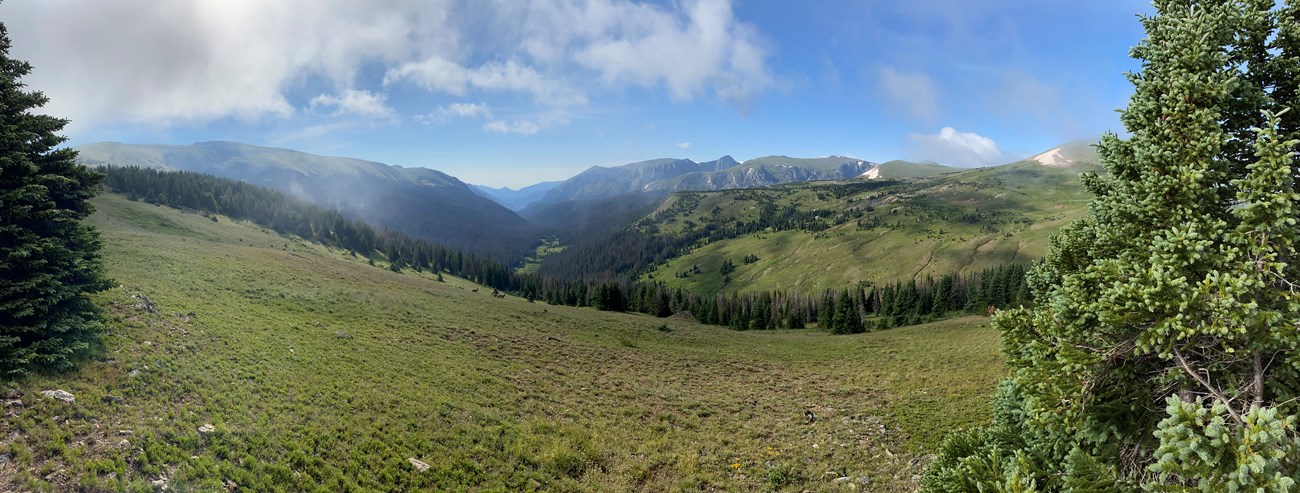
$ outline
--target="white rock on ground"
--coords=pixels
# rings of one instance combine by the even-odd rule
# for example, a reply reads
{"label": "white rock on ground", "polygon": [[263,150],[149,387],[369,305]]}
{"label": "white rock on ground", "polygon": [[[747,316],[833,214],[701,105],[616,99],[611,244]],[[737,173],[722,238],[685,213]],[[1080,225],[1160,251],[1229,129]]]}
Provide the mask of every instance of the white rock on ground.
{"label": "white rock on ground", "polygon": [[421,461],[414,458],[408,458],[408,462],[414,466],[418,471],[423,472],[427,471],[431,466]]}
{"label": "white rock on ground", "polygon": [[55,399],[67,402],[75,402],[75,396],[69,392],[59,389],[61,390],[46,390],[41,392],[41,395],[48,398]]}
{"label": "white rock on ground", "polygon": [[215,426],[209,423],[205,423],[205,424],[199,427],[198,432],[206,434],[215,431]]}

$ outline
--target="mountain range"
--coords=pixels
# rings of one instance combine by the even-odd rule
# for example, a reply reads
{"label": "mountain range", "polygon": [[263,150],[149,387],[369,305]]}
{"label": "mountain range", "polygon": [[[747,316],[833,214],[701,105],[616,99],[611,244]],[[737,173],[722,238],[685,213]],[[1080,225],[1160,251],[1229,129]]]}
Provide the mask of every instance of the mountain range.
{"label": "mountain range", "polygon": [[[896,162],[882,164],[879,169],[895,175],[862,180],[784,185],[760,189],[678,193],[635,224],[660,239],[697,237],[708,231],[707,240],[694,243],[643,271],[643,278],[705,294],[721,292],[774,291],[813,293],[868,282],[905,281],[954,273],[970,274],[1001,265],[1029,262],[1045,255],[1052,233],[1084,214],[1091,197],[1079,180],[1079,174],[1097,168],[1096,155],[1089,146],[1071,143],[1053,148],[1031,158],[999,166],[971,169],[945,168],[946,172],[913,178],[906,175],[938,170],[928,165]],[[715,233],[749,224],[761,226],[730,234]],[[553,268],[565,260],[562,255],[552,260]],[[724,262],[735,265],[723,270]]]}
{"label": "mountain range", "polygon": [[845,179],[859,176],[873,168],[876,164],[852,158],[837,156],[808,159],[773,156],[739,162],[730,156],[724,156],[714,161],[698,162],[687,159],[658,159],[633,163],[617,167],[594,166],[554,187],[538,200],[541,205],[574,200],[598,199],[636,192],[703,191],[759,187],[792,182]]}
{"label": "mountain range", "polygon": [[[530,255],[542,236],[555,236],[567,245],[608,235],[655,211],[671,193],[747,189],[824,180],[913,180],[970,171],[930,162],[891,161],[878,163],[842,156],[811,158],[768,156],[740,162],[729,156],[703,162],[669,158],[648,160],[615,167],[594,166],[564,181],[538,183],[518,190],[469,185],[445,173],[422,167],[402,167],[351,158],[320,156],[287,149],[256,146],[233,142],[203,142],[190,145],[144,145],[106,142],[79,146],[80,161],[91,166],[135,166],[210,174],[278,189],[377,225],[456,248],[514,262]],[[1051,167],[1070,167],[1075,161],[1096,162],[1095,153],[1084,143],[1068,143],[1027,160]]]}

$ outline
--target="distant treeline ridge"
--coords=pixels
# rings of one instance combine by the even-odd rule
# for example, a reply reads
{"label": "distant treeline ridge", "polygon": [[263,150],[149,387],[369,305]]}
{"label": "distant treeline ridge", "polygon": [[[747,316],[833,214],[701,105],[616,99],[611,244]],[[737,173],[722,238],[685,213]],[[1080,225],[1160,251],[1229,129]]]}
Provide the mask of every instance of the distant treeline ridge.
{"label": "distant treeline ridge", "polygon": [[105,186],[132,199],[249,221],[283,234],[291,234],[373,259],[383,257],[396,272],[404,268],[454,275],[515,295],[556,305],[592,307],[602,310],[639,312],[663,317],[687,311],[700,322],[740,329],[802,328],[812,323],[837,333],[861,332],[868,329],[917,324],[957,311],[982,312],[990,306],[1013,306],[1030,302],[1023,264],[1014,264],[963,275],[959,274],[878,285],[862,283],[855,287],[813,295],[772,292],[702,296],[655,282],[612,281],[596,282],[575,274],[574,278],[519,273],[492,259],[434,244],[388,229],[377,230],[363,222],[279,192],[240,181],[185,171],[165,171],[136,167],[104,167]]}

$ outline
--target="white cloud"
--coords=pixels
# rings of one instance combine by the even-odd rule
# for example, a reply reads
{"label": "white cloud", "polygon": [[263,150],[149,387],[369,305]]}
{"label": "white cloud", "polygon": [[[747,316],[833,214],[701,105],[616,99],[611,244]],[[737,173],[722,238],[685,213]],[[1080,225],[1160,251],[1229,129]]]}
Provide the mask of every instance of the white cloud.
{"label": "white cloud", "polygon": [[540,115],[510,120],[505,119],[493,120],[482,126],[483,130],[487,132],[507,134],[512,133],[527,136],[535,134],[544,129],[568,124],[569,120],[564,110],[556,109]]}
{"label": "white cloud", "polygon": [[406,63],[388,70],[384,77],[384,84],[389,85],[408,80],[429,91],[464,95],[471,89],[525,93],[531,95],[535,102],[550,106],[567,106],[582,105],[586,103],[586,97],[557,81],[546,78],[532,68],[513,60],[487,63],[473,69],[468,69],[453,62],[435,57],[420,61]]}
{"label": "white cloud", "polygon": [[312,99],[309,104],[309,108],[335,108],[331,116],[357,116],[365,118],[388,118],[394,116],[395,111],[386,104],[387,95],[380,93],[374,93],[363,90],[348,89],[337,95],[329,94],[322,94]]}
{"label": "white cloud", "polygon": [[880,69],[878,75],[878,82],[881,95],[887,105],[901,112],[910,117],[930,121],[936,119],[939,115],[939,97],[933,81],[927,74],[916,72],[902,72],[887,66]]}
{"label": "white cloud", "polygon": [[454,119],[462,118],[467,119],[492,119],[492,114],[488,106],[482,103],[454,103],[446,107],[440,106],[432,112],[428,114],[416,117],[417,120],[430,125],[447,123]]}
{"label": "white cloud", "polygon": [[1011,159],[993,140],[972,132],[960,132],[950,127],[943,127],[938,134],[911,134],[909,138],[911,142],[910,152],[914,160],[933,161],[950,166],[969,167],[985,166],[1005,163]]}
{"label": "white cloud", "polygon": [[692,144],[689,142],[679,142],[674,145],[677,147],[683,149],[689,148]]}
{"label": "white cloud", "polygon": [[489,122],[483,126],[484,131],[507,134],[514,133],[526,136],[535,134],[543,128],[538,123],[528,120],[516,120],[512,122],[498,120]]}
{"label": "white cloud", "polygon": [[126,121],[167,126],[231,117],[251,120],[288,117],[296,112],[289,92],[310,78],[340,90],[351,87],[363,62],[391,63],[407,55],[411,43],[452,50],[457,42],[452,32],[438,28],[446,20],[438,8],[415,1],[392,1],[394,8],[375,8],[370,4],[339,2],[324,6],[313,0],[232,0],[223,2],[124,0],[86,3],[73,0],[52,0],[37,2],[6,2],[0,8],[15,45],[10,55],[32,62],[36,69],[25,81],[52,97],[47,112],[73,119],[73,129]]}
{"label": "white cloud", "polygon": [[75,0],[0,3],[0,12],[15,43],[10,55],[32,62],[37,69],[23,81],[52,97],[46,112],[74,119],[69,131],[127,123],[161,126],[191,125],[231,117],[253,121],[307,114],[327,106],[344,115],[375,116],[383,108],[403,105],[381,100],[387,85],[406,84],[436,93],[464,96],[480,93],[521,94],[542,110],[584,106],[591,91],[618,90],[631,86],[662,90],[668,100],[688,101],[705,95],[744,105],[773,84],[767,50],[756,28],[735,18],[729,0],[685,0],[664,5],[636,0],[541,0],[526,2],[462,0],[377,0],[373,2],[321,2],[317,0],[205,0],[83,2]]}
{"label": "white cloud", "polygon": [[624,0],[540,0],[535,2],[494,4],[484,27],[491,37],[515,40],[502,49],[509,56],[494,52],[494,60],[477,66],[455,61],[441,54],[395,66],[384,75],[385,85],[407,81],[431,91],[462,95],[473,89],[522,92],[531,95],[536,102],[551,106],[573,106],[586,104],[581,79],[554,75],[580,69],[594,72],[605,86],[664,87],[673,101],[688,101],[708,93],[722,100],[745,104],[773,84],[774,78],[767,66],[768,52],[754,26],[735,20],[729,0],[696,0],[676,9]]}
{"label": "white cloud", "polygon": [[[577,62],[598,73],[606,84],[630,84],[651,87],[662,85],[674,101],[689,101],[700,95],[711,92],[720,99],[744,104],[774,83],[774,78],[766,66],[768,51],[754,26],[735,20],[729,0],[700,0],[682,3],[684,12],[673,12],[655,6],[613,0],[587,2],[582,8],[561,10],[565,14],[577,16],[571,22],[555,22],[556,26],[569,26],[566,31],[552,36],[577,38],[575,49]],[[548,46],[534,37],[529,46]]]}

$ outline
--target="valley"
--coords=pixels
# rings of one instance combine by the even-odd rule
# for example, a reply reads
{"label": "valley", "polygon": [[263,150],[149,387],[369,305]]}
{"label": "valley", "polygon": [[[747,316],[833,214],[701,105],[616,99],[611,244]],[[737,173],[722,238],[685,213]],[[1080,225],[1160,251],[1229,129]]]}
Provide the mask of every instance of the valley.
{"label": "valley", "polygon": [[[807,294],[854,285],[862,281],[880,283],[916,280],[953,273],[966,274],[1011,263],[1028,263],[1045,255],[1050,235],[1085,213],[1090,196],[1079,182],[1079,174],[1093,168],[1085,162],[1065,167],[1048,167],[1034,161],[911,179],[809,183],[756,189],[678,193],[636,225],[664,236],[679,236],[702,230],[737,231],[713,235],[640,276],[643,281],[654,281],[700,293],[786,290]],[[735,267],[723,273],[726,261]]]}
{"label": "valley", "polygon": [[[980,423],[988,418],[987,399],[1004,370],[996,336],[982,316],[853,336],[832,336],[822,331],[738,332],[671,318],[601,312],[490,296],[486,289],[450,276],[438,283],[430,273],[390,271],[329,248],[250,225],[103,194],[91,221],[104,235],[108,272],[121,286],[95,296],[111,320],[105,343],[80,369],[61,376],[33,376],[11,394],[0,447],[14,463],[0,468],[0,486],[25,490],[147,490],[160,483],[174,490],[555,491],[840,490],[909,491],[915,488],[929,452],[947,431]],[[38,391],[61,388],[77,396],[74,404],[43,398]],[[408,458],[430,465],[422,473]]]}
{"label": "valley", "polygon": [[1300,492],[1300,111],[1300,2],[804,2],[569,0],[538,2],[176,2],[0,2],[0,493],[720,492]]}

